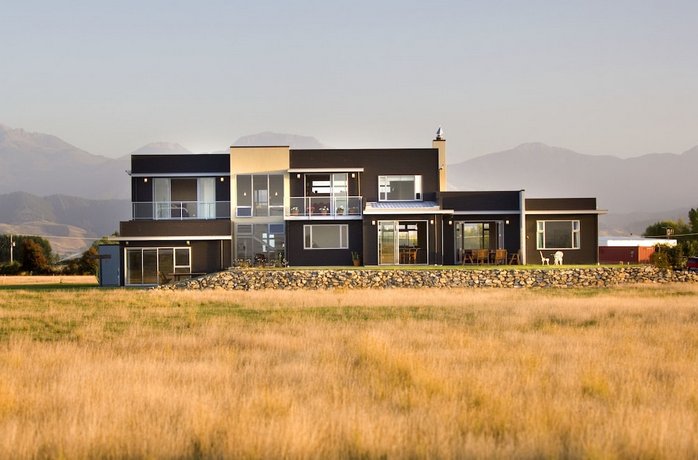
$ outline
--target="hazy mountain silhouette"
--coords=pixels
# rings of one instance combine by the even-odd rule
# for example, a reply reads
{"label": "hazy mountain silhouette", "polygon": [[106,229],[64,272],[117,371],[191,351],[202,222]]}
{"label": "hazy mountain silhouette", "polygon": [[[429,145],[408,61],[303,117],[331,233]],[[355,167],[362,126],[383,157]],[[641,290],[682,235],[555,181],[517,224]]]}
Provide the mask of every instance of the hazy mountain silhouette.
{"label": "hazy mountain silhouette", "polygon": [[[47,236],[55,252],[61,254],[71,253],[83,249],[93,242],[90,238],[98,238],[105,235],[109,235],[118,230],[118,221],[130,219],[130,200],[93,200],[62,195],[54,195],[46,197],[40,197],[24,192],[15,192],[8,194],[0,195],[0,233],[36,234],[42,236]],[[54,235],[59,238],[49,238]]]}
{"label": "hazy mountain silhouette", "polygon": [[237,146],[289,146],[293,149],[321,149],[330,147],[323,144],[313,137],[290,134],[286,134],[270,132],[264,132],[256,134],[239,137],[232,145]]}
{"label": "hazy mountain silhouette", "polygon": [[695,192],[696,171],[698,171],[698,146],[680,154],[650,154],[626,159],[610,156],[585,155],[566,149],[538,143],[528,143],[506,151],[489,154],[448,166],[448,180],[450,188],[469,190],[525,189],[528,196],[545,197],[597,197],[598,206],[614,214],[665,211],[698,206],[698,197]]}
{"label": "hazy mountain silhouette", "polygon": [[63,194],[95,198],[129,198],[130,186],[124,172],[128,167],[130,161],[128,156],[116,159],[91,154],[51,135],[27,132],[21,129],[13,129],[0,125],[0,193],[20,191],[41,195]]}
{"label": "hazy mountain silhouette", "polygon": [[192,153],[184,147],[177,143],[165,142],[154,142],[146,145],[132,152],[132,154],[164,153],[183,153],[185,154]]}

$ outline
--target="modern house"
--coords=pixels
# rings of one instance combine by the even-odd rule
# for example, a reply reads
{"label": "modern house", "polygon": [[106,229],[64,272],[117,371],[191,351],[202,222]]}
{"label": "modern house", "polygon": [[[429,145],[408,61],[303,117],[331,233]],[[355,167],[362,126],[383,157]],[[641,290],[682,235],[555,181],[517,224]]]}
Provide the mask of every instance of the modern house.
{"label": "modern house", "polygon": [[229,154],[133,154],[131,175],[133,211],[132,220],[120,224],[121,285],[149,285],[180,277],[219,271],[238,264],[261,264],[284,259],[291,266],[349,266],[357,255],[364,266],[445,265],[469,263],[537,263],[561,250],[565,264],[598,263],[598,211],[595,198],[527,198],[523,190],[503,191],[446,191],[446,142],[439,131],[430,148],[382,149],[291,149],[287,146],[231,147]]}

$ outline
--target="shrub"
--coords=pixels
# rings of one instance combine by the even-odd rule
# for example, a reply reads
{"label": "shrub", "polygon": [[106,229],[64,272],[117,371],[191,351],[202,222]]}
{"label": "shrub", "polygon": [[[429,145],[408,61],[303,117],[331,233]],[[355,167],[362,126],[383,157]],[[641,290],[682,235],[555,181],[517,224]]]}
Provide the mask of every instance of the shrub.
{"label": "shrub", "polygon": [[6,264],[0,265],[0,275],[16,275],[20,273],[21,271],[21,266],[19,262],[17,261],[13,261],[12,263],[8,263]]}

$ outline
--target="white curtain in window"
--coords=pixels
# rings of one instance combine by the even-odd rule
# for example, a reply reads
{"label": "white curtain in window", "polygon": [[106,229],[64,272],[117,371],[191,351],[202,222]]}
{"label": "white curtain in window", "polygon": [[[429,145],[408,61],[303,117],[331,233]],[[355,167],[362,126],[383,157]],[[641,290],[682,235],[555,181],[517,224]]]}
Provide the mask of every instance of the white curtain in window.
{"label": "white curtain in window", "polygon": [[215,212],[216,201],[215,192],[215,178],[212,177],[208,178],[198,178],[198,215],[200,219],[213,219],[216,217]]}
{"label": "white curtain in window", "polygon": [[154,214],[156,219],[165,218],[170,218],[171,185],[169,178],[153,178],[153,190]]}

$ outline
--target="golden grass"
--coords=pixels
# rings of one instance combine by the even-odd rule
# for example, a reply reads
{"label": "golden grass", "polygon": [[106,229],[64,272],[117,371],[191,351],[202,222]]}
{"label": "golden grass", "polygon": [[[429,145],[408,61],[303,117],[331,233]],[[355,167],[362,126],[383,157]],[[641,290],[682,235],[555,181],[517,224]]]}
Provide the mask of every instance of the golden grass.
{"label": "golden grass", "polygon": [[131,458],[427,457],[440,458],[486,457],[695,458],[698,454],[698,287],[683,285],[592,290],[429,290],[201,292],[108,290],[54,291],[0,290],[0,458]]}
{"label": "golden grass", "polygon": [[7,285],[19,286],[20,285],[34,285],[57,284],[92,284],[97,285],[97,280],[95,276],[91,275],[37,275],[35,276],[0,276],[0,286]]}

